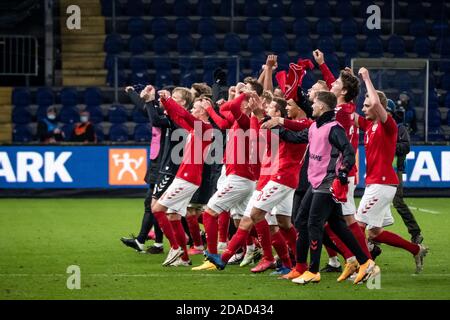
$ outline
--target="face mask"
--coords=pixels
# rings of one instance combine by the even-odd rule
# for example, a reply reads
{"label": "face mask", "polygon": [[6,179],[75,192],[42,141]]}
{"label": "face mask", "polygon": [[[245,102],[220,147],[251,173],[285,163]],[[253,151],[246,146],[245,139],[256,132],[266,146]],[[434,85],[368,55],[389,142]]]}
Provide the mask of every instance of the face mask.
{"label": "face mask", "polygon": [[49,114],[47,115],[48,119],[52,120],[56,119],[56,115],[54,114]]}
{"label": "face mask", "polygon": [[88,117],[86,116],[81,116],[80,119],[81,122],[84,123],[88,122]]}

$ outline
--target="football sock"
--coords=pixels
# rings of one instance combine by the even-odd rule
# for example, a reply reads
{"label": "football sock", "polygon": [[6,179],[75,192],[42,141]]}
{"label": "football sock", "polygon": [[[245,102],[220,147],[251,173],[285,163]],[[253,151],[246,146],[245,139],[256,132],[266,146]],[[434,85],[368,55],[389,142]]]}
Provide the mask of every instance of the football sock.
{"label": "football sock", "polygon": [[200,229],[197,216],[195,215],[188,215],[187,214],[186,219],[193,242],[194,246],[198,247],[202,245],[202,240],[200,232]]}
{"label": "football sock", "polygon": [[354,255],[342,241],[331,229],[331,228],[328,223],[325,226],[325,231],[328,235],[330,238],[338,248],[340,252],[341,252],[345,259],[347,259],[353,256],[355,256]]}
{"label": "football sock", "polygon": [[189,226],[185,217],[182,217],[180,221],[181,221],[183,229],[184,229],[185,233],[186,234],[188,238],[187,242],[190,246],[191,245],[193,244],[193,240],[190,233]]}
{"label": "football sock", "polygon": [[329,257],[332,258],[330,257],[335,257],[337,256],[337,252],[331,248],[326,245],[325,244],[325,248],[327,252]]}
{"label": "football sock", "polygon": [[287,230],[280,228],[280,231],[286,241],[287,244],[292,253],[295,255],[296,251],[296,245],[297,233],[293,225],[291,225],[291,227]]}
{"label": "football sock", "polygon": [[264,219],[256,224],[255,223],[255,227],[258,234],[260,243],[262,248],[263,248],[263,252],[264,258],[269,261],[273,261],[274,259],[272,252],[271,238],[270,233],[270,228],[266,220]]}
{"label": "football sock", "polygon": [[202,215],[203,215],[203,221],[205,229],[207,242],[207,246],[209,253],[213,254],[217,254],[218,236],[218,218],[213,216],[207,212],[205,210]]}
{"label": "football sock", "polygon": [[330,257],[329,260],[328,264],[331,266],[336,268],[340,266],[340,263],[337,257],[338,256],[333,256],[335,257]]}
{"label": "football sock", "polygon": [[220,213],[218,218],[219,236],[219,242],[222,242],[226,243],[228,240],[228,233],[230,221],[230,213],[226,211],[225,211],[221,213]]}
{"label": "football sock", "polygon": [[420,250],[420,247],[416,244],[415,244],[404,239],[398,235],[394,233],[384,230],[377,237],[373,238],[374,241],[387,244],[396,247],[402,248],[408,251],[413,255],[417,255]]}
{"label": "football sock", "polygon": [[295,267],[296,271],[300,273],[301,274],[302,274],[308,270],[308,266],[307,263],[301,263],[297,262]]}
{"label": "football sock", "polygon": [[221,257],[222,261],[226,262],[230,261],[229,260],[238,250],[240,248],[244,245],[246,240],[249,236],[249,232],[240,228],[238,228],[236,233],[234,235],[229,242],[226,250],[222,253]]}
{"label": "football sock", "polygon": [[371,259],[371,255],[369,250],[368,247],[367,241],[365,235],[361,230],[358,223],[356,222],[355,222],[349,226],[350,231],[351,231],[358,242],[361,248],[369,259]]}
{"label": "football sock", "polygon": [[167,217],[166,213],[164,212],[155,212],[153,213],[160,227],[167,238],[170,244],[173,249],[178,249],[179,247],[178,243],[176,239],[174,231],[170,222]]}
{"label": "football sock", "polygon": [[284,266],[290,269],[292,268],[292,264],[291,260],[289,256],[288,248],[286,244],[286,242],[281,232],[277,231],[271,235],[272,240],[272,244],[275,249],[275,250],[282,262]]}
{"label": "football sock", "polygon": [[175,232],[176,238],[178,243],[181,247],[183,250],[182,260],[186,261],[190,260],[187,252],[186,239],[185,233],[181,220],[172,220],[174,221],[170,221]]}

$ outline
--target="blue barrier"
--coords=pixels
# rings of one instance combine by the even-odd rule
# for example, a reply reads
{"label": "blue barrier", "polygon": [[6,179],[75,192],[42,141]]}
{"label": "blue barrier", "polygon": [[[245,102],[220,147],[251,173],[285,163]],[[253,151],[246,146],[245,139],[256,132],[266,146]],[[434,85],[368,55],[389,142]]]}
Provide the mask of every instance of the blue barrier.
{"label": "blue barrier", "polygon": [[[148,166],[149,148],[144,146],[22,146],[16,147],[2,146],[0,150],[0,189],[28,188],[32,189],[55,188],[145,188],[146,184],[143,180]],[[450,146],[413,146],[407,157],[404,179],[406,188],[450,188]],[[364,147],[359,146],[359,188],[364,188],[365,160]]]}

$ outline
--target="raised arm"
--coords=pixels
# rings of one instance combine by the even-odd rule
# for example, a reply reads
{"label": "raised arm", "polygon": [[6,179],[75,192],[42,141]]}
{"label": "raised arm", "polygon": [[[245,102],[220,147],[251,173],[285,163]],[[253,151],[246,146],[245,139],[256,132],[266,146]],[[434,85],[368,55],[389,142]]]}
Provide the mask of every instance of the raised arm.
{"label": "raised arm", "polygon": [[265,75],[263,85],[264,90],[268,90],[273,93],[273,72],[277,67],[277,56],[275,55],[269,55],[267,58],[265,68]]}
{"label": "raised arm", "polygon": [[127,86],[125,89],[125,91],[128,95],[133,104],[135,104],[138,108],[142,109],[145,103],[143,99],[140,96],[135,90],[132,86]]}
{"label": "raised arm", "polygon": [[205,109],[208,114],[213,121],[219,128],[219,129],[224,130],[231,128],[231,127],[233,123],[231,121],[231,123],[225,118],[220,115],[215,111],[214,107],[210,105],[206,108]]}
{"label": "raised arm", "polygon": [[187,130],[191,130],[194,128],[194,124],[197,119],[193,116],[186,110],[177,103],[170,97],[169,97],[167,93],[163,90],[159,92],[161,102],[168,114],[171,119],[179,126]]}
{"label": "raised arm", "polygon": [[381,103],[378,95],[376,91],[370,78],[369,71],[365,68],[361,68],[358,73],[361,77],[365,83],[370,103],[373,110],[378,116],[382,123],[385,123],[388,117],[386,109],[383,107]]}
{"label": "raised arm", "polygon": [[326,83],[328,88],[331,89],[332,85],[332,83],[336,81],[335,77],[329,69],[325,62],[324,58],[324,54],[319,50],[318,49],[314,51],[313,50],[313,55],[316,62],[318,64],[322,74],[323,78],[324,79]]}
{"label": "raised arm", "polygon": [[241,111],[241,105],[245,98],[246,100],[246,94],[241,94],[236,98],[223,104],[220,108],[220,113],[225,116],[225,112],[231,112],[234,118],[242,129],[248,129],[250,126],[250,120],[248,116]]}

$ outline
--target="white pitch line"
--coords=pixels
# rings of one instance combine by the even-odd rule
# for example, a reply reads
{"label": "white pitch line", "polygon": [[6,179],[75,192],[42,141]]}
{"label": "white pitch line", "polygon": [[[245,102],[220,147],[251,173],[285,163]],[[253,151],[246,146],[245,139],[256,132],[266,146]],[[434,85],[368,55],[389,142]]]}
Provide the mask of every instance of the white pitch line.
{"label": "white pitch line", "polygon": [[409,206],[409,208],[415,210],[424,212],[434,214],[441,214],[441,212],[427,209],[419,208],[411,206]]}

